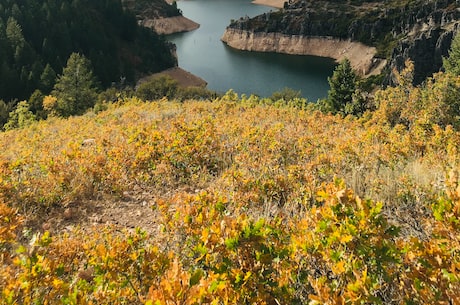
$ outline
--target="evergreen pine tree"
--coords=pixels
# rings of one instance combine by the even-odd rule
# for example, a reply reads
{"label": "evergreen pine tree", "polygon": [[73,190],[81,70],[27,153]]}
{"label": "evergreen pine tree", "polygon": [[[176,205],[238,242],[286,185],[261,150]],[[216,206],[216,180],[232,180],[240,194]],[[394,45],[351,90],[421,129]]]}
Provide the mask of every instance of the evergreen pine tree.
{"label": "evergreen pine tree", "polygon": [[333,113],[343,113],[347,104],[352,103],[353,99],[353,95],[356,89],[357,76],[353,69],[352,69],[350,61],[348,59],[344,59],[336,68],[333,73],[332,77],[329,77],[328,80],[330,86],[330,90],[328,92],[328,97],[326,101],[329,111]]}
{"label": "evergreen pine tree", "polygon": [[[25,40],[23,35],[21,26],[18,23],[13,17],[10,17],[7,22],[6,31],[6,35],[13,49],[18,49],[22,50],[25,44]],[[18,52],[20,51],[15,51]]]}
{"label": "evergreen pine tree", "polygon": [[2,100],[0,100],[0,128],[7,122],[9,115],[9,108],[7,104]]}
{"label": "evergreen pine tree", "polygon": [[35,115],[37,120],[40,119],[46,119],[47,115],[46,112],[43,107],[43,103],[44,95],[41,91],[37,89],[32,94],[29,98],[28,102],[29,104],[29,110]]}
{"label": "evergreen pine tree", "polygon": [[460,35],[457,34],[452,41],[451,47],[449,51],[449,55],[447,58],[443,58],[443,65],[445,69],[446,72],[451,73],[455,75],[460,75]]}
{"label": "evergreen pine tree", "polygon": [[90,61],[83,56],[77,53],[72,53],[69,58],[62,74],[58,78],[53,90],[52,95],[56,97],[58,101],[56,107],[57,107],[56,112],[60,115],[65,117],[73,115],[78,115],[83,113],[88,109],[94,106],[97,96],[97,87],[95,78],[92,71]]}
{"label": "evergreen pine tree", "polygon": [[55,83],[56,79],[56,74],[52,67],[48,64],[47,64],[44,69],[40,77],[40,88],[43,92],[48,93],[51,91]]}

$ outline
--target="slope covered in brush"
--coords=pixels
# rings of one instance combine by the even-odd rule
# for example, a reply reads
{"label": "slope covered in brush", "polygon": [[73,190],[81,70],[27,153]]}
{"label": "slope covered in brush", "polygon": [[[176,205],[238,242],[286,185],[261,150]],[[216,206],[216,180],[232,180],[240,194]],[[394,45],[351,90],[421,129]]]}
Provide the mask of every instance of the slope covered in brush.
{"label": "slope covered in brush", "polygon": [[[376,112],[365,113],[361,119],[324,114],[297,99],[276,101],[236,95],[232,92],[211,101],[188,101],[180,103],[164,99],[146,103],[135,98],[121,99],[104,111],[66,119],[53,118],[0,134],[0,263],[0,303],[97,304],[322,304],[327,303],[426,304],[459,303],[459,227],[460,185],[458,173],[460,138],[455,110],[449,111],[450,100],[458,100],[459,78],[446,74],[437,75],[423,87],[413,87],[406,74],[401,74],[399,86],[379,91],[375,94]],[[88,211],[100,212],[103,204],[122,216],[150,206],[151,213],[140,212],[133,220],[137,229],[121,226],[122,221],[107,223],[89,218]]]}

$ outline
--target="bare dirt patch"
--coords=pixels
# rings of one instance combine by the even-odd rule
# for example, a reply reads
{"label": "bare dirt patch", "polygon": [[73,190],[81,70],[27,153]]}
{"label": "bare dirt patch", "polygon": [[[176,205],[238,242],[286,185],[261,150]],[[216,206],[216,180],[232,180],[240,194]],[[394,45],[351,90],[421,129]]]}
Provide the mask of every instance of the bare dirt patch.
{"label": "bare dirt patch", "polygon": [[132,229],[139,228],[153,235],[158,231],[156,204],[154,196],[147,192],[138,191],[136,192],[124,192],[122,198],[111,198],[72,202],[62,207],[53,207],[49,213],[44,213],[25,225],[34,230],[49,231],[54,234],[59,234],[65,232],[70,232],[77,228],[85,230],[99,226],[110,226],[122,229]]}
{"label": "bare dirt patch", "polygon": [[179,67],[175,67],[168,69],[158,73],[156,73],[148,77],[148,78],[161,76],[162,75],[167,75],[174,79],[178,82],[181,87],[191,87],[189,86],[198,87],[205,87],[207,84],[207,82],[201,78],[187,71],[186,71]]}

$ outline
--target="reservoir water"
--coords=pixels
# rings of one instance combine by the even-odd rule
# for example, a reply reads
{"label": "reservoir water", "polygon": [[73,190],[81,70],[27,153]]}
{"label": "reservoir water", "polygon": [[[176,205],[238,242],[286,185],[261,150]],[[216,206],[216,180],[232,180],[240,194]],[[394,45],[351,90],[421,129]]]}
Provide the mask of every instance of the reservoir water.
{"label": "reservoir water", "polygon": [[208,88],[222,93],[231,89],[240,94],[254,94],[265,97],[271,96],[273,92],[281,90],[288,87],[301,92],[302,96],[311,101],[326,97],[329,86],[326,78],[331,75],[336,64],[332,59],[309,56],[301,56],[271,53],[239,51],[229,47],[224,43],[220,39],[231,20],[246,16],[252,17],[276,9],[270,7],[252,4],[250,0],[182,0],[177,2],[178,7],[182,10],[184,16],[200,24],[197,30],[189,32],[169,35],[167,39],[176,44],[179,66],[184,69],[204,79],[208,84]]}

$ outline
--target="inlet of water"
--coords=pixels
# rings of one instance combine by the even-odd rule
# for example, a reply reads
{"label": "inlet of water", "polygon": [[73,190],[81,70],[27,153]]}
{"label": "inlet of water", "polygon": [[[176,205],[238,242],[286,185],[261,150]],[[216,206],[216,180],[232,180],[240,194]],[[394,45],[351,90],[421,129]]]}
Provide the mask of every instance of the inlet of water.
{"label": "inlet of water", "polygon": [[220,39],[231,19],[237,19],[243,16],[251,17],[276,9],[265,6],[255,5],[248,0],[182,0],[177,2],[178,6],[182,11],[184,16],[200,24],[200,29],[190,32],[169,35],[168,39],[176,44],[179,66],[184,69],[202,78],[208,82],[208,88],[220,92],[225,92],[231,89],[240,94],[254,94],[265,97],[271,96],[273,92],[282,90],[283,88],[288,87],[301,92],[302,96],[311,101],[326,97],[329,86],[326,78],[331,75],[335,66],[334,60],[320,57],[241,51],[230,48],[224,43]]}

